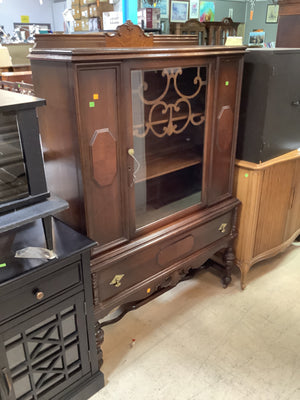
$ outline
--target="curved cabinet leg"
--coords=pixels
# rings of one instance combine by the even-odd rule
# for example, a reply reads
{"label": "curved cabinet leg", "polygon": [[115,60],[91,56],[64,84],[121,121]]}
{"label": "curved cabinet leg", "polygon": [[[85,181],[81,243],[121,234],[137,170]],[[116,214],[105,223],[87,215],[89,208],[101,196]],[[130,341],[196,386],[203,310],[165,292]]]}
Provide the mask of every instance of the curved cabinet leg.
{"label": "curved cabinet leg", "polygon": [[225,287],[226,289],[232,279],[231,276],[232,269],[234,265],[235,257],[235,255],[232,247],[228,247],[224,255],[225,270],[225,274],[222,279],[224,289]]}
{"label": "curved cabinet leg", "polygon": [[96,345],[97,351],[98,363],[99,369],[100,369],[103,363],[103,353],[101,347],[102,344],[104,340],[104,332],[100,325],[98,321],[95,324],[95,331]]}
{"label": "curved cabinet leg", "polygon": [[241,289],[244,290],[247,284],[247,275],[252,265],[253,264],[248,263],[244,263],[240,265],[239,266],[239,267],[241,275],[240,281],[241,285]]}

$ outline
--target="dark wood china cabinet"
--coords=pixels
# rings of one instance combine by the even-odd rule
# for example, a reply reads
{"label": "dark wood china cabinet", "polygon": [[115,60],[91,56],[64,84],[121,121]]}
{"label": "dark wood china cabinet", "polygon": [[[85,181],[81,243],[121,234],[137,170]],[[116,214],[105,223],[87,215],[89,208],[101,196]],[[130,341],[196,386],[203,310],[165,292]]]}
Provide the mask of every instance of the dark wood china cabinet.
{"label": "dark wood china cabinet", "polygon": [[244,48],[237,47],[189,45],[189,37],[182,36],[175,39],[172,35],[146,36],[139,27],[127,22],[114,34],[68,35],[37,35],[36,44],[30,56],[36,93],[47,100],[47,106],[39,113],[39,117],[49,189],[69,202],[71,208],[59,217],[99,243],[93,251],[91,262],[95,316],[100,320],[116,307],[128,305],[135,307],[146,299],[176,284],[194,269],[198,268],[218,251],[225,248],[224,286],[228,286],[233,261],[232,242],[235,236],[235,215],[239,201],[232,196],[233,174]]}

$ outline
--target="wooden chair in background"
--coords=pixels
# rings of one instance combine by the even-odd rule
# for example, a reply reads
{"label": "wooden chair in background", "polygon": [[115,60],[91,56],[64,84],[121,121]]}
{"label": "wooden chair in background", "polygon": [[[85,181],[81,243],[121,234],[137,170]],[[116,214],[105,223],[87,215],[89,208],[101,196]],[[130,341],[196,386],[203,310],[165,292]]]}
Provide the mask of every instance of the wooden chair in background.
{"label": "wooden chair in background", "polygon": [[185,22],[186,23],[180,24],[180,34],[194,34],[198,35],[199,39],[199,44],[202,45],[206,45],[207,43],[207,31],[206,26],[205,24],[200,22],[196,19],[190,19]]}
{"label": "wooden chair in background", "polygon": [[208,44],[213,45],[224,45],[227,37],[230,36],[236,36],[239,23],[237,23],[233,22],[231,18],[227,17],[220,22],[211,22],[207,23],[208,31]]}

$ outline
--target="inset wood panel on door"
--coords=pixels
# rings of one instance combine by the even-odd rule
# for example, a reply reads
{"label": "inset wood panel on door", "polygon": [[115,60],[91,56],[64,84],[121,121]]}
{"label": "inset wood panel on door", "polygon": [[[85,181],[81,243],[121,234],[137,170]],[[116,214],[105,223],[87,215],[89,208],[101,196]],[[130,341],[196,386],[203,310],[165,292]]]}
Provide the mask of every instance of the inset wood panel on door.
{"label": "inset wood panel on door", "polygon": [[87,231],[88,235],[99,242],[100,247],[123,238],[125,228],[121,189],[121,167],[118,155],[120,144],[119,140],[118,119],[118,67],[106,68],[97,67],[78,70],[78,95],[80,111],[81,147],[82,162],[85,166],[83,173],[84,189],[86,196],[86,203],[85,208],[87,219]]}
{"label": "inset wood panel on door", "polygon": [[239,58],[221,58],[217,60],[217,72],[218,76],[216,86],[215,96],[216,106],[214,132],[215,137],[213,151],[213,166],[211,172],[209,200],[210,204],[221,200],[232,192],[232,175],[233,173],[231,160],[233,148],[235,148],[236,132],[236,115],[238,111],[237,105],[239,100],[237,96],[239,92],[241,83],[238,79],[241,66]]}
{"label": "inset wood panel on door", "polygon": [[291,190],[293,178],[293,173],[294,163],[290,161],[285,163],[281,163],[273,166],[273,168],[267,169],[264,171],[261,198],[266,200],[260,204],[255,245],[254,250],[254,256],[273,248],[281,244],[283,240],[287,217],[291,196]]}

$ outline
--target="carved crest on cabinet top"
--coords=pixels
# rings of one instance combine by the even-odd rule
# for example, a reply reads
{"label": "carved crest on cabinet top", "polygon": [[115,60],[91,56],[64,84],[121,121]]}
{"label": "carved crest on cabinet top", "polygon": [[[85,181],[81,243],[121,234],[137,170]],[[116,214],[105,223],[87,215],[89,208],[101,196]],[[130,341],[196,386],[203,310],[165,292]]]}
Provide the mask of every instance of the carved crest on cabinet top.
{"label": "carved crest on cabinet top", "polygon": [[117,27],[116,33],[111,34],[107,33],[105,35],[106,47],[112,47],[116,48],[120,47],[153,47],[153,34],[149,35],[144,33],[144,32],[138,25],[134,25],[131,21],[127,20],[124,24]]}

